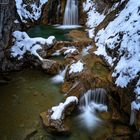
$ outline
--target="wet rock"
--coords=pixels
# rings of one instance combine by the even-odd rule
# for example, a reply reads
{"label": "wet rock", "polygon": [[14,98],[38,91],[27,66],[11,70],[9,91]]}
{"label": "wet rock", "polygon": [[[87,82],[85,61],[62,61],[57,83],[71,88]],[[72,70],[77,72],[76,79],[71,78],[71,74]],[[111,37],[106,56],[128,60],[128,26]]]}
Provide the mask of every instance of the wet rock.
{"label": "wet rock", "polygon": [[69,129],[64,123],[62,120],[51,120],[50,117],[50,112],[42,112],[40,115],[41,118],[44,126],[46,129],[48,131],[52,133],[60,135],[61,134],[66,135],[70,134],[70,130]]}
{"label": "wet rock", "polygon": [[[68,92],[66,92],[66,97],[71,96],[77,96],[75,97],[80,98],[81,95],[86,92],[86,89],[83,83],[84,82],[82,82],[80,81],[76,82],[70,85],[72,85],[68,90],[67,88]],[[64,86],[66,85],[62,85]],[[66,88],[67,87],[65,87],[65,88]]]}
{"label": "wet rock", "polygon": [[[77,98],[73,96],[74,97],[68,97],[64,103],[60,103],[59,105],[54,107],[46,112],[41,113],[40,116],[42,120],[44,127],[45,125],[46,130],[52,133],[60,135],[61,134],[66,135],[70,134],[70,130],[68,126],[66,124],[65,120],[68,115],[71,115],[72,111],[75,109],[77,102],[78,104],[78,100]],[[60,109],[64,108],[63,109],[63,110]]]}
{"label": "wet rock", "polygon": [[72,39],[74,41],[81,41],[83,42],[86,41],[84,42],[88,41],[86,42],[91,41],[92,41],[92,40],[88,38],[86,32],[77,30],[73,30],[71,31],[67,34],[68,38]]}
{"label": "wet rock", "polygon": [[60,64],[57,62],[53,60],[45,59],[42,61],[42,67],[43,71],[47,73],[48,74],[52,74],[53,75],[58,73],[60,69]]}

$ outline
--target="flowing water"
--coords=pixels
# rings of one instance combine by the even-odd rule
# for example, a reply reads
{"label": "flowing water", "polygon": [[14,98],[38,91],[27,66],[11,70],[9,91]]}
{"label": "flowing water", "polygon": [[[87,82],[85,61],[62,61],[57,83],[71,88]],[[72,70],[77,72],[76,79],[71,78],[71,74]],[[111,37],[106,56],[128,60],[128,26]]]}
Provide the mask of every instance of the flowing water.
{"label": "flowing water", "polygon": [[79,108],[81,113],[80,112],[79,119],[81,122],[81,124],[85,126],[85,128],[92,132],[92,131],[97,128],[96,127],[101,125],[102,121],[97,115],[97,111],[101,112],[106,111],[107,111],[106,98],[106,91],[104,89],[100,88],[97,88],[93,90],[88,90],[83,96],[82,98],[81,96]]}
{"label": "flowing water", "polygon": [[[79,116],[76,114],[72,117],[68,118],[67,123],[71,128],[72,133],[69,137],[59,136],[54,136],[49,134],[43,129],[42,124],[40,121],[39,115],[40,113],[49,109],[53,106],[59,104],[62,100],[64,98],[63,94],[60,93],[59,89],[59,85],[52,84],[51,79],[51,77],[37,70],[29,69],[25,70],[11,74],[12,81],[8,84],[6,85],[0,86],[0,137],[1,140],[24,140],[24,139],[29,133],[35,131],[33,130],[37,130],[37,133],[31,137],[31,140],[79,140],[77,139],[84,140],[89,140],[89,137],[94,136],[95,138],[99,135],[103,133],[108,134],[108,129],[103,122],[102,125],[97,125],[91,135],[89,135],[88,131],[84,131],[86,130],[86,125],[81,125],[81,123],[82,119],[76,116]],[[90,121],[90,124],[94,124],[94,121],[101,122],[99,118],[95,115],[93,110],[93,112],[86,115],[90,118],[86,119]],[[86,106],[83,102],[83,100],[81,97],[80,105],[82,110],[82,105],[86,109],[89,101],[86,101]],[[104,129],[104,131],[101,130]],[[82,129],[85,128],[84,130]]]}
{"label": "flowing water", "polygon": [[[59,84],[53,84],[51,77],[47,75],[40,71],[33,69],[27,69],[20,72],[16,72],[11,74],[12,81],[6,85],[0,86],[0,140],[23,140],[31,132],[37,131],[29,140],[88,140],[93,139],[91,140],[101,139],[105,136],[110,135],[111,125],[107,125],[98,115],[97,111],[105,111],[107,107],[106,104],[106,93],[104,89],[98,89],[90,90],[81,98],[79,108],[71,117],[67,119],[67,124],[71,129],[71,134],[69,137],[59,136],[55,136],[47,133],[43,127],[39,117],[40,113],[49,109],[53,106],[57,105],[61,102],[64,97],[64,95],[60,93],[60,89]],[[49,26],[45,27],[45,26],[40,25],[32,28],[28,31],[29,36],[34,37],[40,36],[46,38],[51,35],[55,35],[57,40],[65,40],[64,32],[68,32],[62,30],[54,29],[51,25],[49,29]],[[64,58],[60,58],[59,57],[60,61]]]}
{"label": "flowing water", "polygon": [[76,0],[67,0],[66,6],[65,9],[64,18],[63,25],[78,25],[78,1]]}

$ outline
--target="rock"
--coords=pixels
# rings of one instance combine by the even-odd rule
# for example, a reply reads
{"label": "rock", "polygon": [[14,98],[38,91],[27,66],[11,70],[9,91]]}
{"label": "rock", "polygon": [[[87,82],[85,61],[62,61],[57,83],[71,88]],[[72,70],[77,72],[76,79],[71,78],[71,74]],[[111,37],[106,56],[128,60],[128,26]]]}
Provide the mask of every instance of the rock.
{"label": "rock", "polygon": [[[3,66],[7,65],[6,60],[5,62],[6,57],[5,52],[7,48],[11,45],[11,35],[14,30],[19,29],[21,28],[19,24],[15,24],[14,21],[15,20],[17,15],[16,12],[15,1],[13,0],[7,0],[8,3],[6,4],[0,4],[0,71],[3,71]],[[7,66],[9,67],[12,65]]]}
{"label": "rock", "polygon": [[140,131],[137,131],[133,136],[133,140],[140,140]]}
{"label": "rock", "polygon": [[67,87],[67,92],[64,93],[66,93],[66,97],[71,96],[77,96],[75,97],[80,98],[81,95],[86,92],[86,89],[82,81],[78,81],[80,82],[76,82],[72,84],[71,82],[71,87],[68,87],[64,82],[63,88],[66,90]]}
{"label": "rock", "polygon": [[43,71],[47,73],[48,74],[52,74],[53,75],[58,73],[60,69],[60,64],[57,62],[53,60],[45,59],[42,61],[42,67]]}
{"label": "rock", "polygon": [[[58,106],[53,107],[49,110],[47,111],[49,112],[44,112],[40,114],[40,116],[42,120],[44,127],[45,125],[46,130],[52,133],[60,135],[61,134],[66,135],[70,134],[70,130],[66,124],[65,120],[68,115],[71,115],[72,111],[75,109],[77,102],[78,104],[78,99],[76,97],[72,96],[70,97],[68,97],[64,103],[60,103]],[[63,108],[63,110],[59,109],[62,108]]]}
{"label": "rock", "polygon": [[[136,121],[135,120],[136,124],[134,125],[136,125],[136,129],[139,130],[140,130],[140,111],[136,111],[136,119],[135,117]],[[140,133],[140,132],[139,131],[139,133]]]}
{"label": "rock", "polygon": [[68,38],[72,39],[74,41],[80,41],[85,42],[92,41],[92,40],[88,38],[86,32],[77,30],[73,30],[71,31],[67,34]]}
{"label": "rock", "polygon": [[43,125],[46,129],[48,131],[55,134],[61,134],[66,135],[70,134],[70,131],[68,127],[63,124],[65,123],[61,120],[58,120],[54,121],[56,120],[51,120],[50,117],[50,112],[43,112],[40,114],[41,120],[42,118]]}

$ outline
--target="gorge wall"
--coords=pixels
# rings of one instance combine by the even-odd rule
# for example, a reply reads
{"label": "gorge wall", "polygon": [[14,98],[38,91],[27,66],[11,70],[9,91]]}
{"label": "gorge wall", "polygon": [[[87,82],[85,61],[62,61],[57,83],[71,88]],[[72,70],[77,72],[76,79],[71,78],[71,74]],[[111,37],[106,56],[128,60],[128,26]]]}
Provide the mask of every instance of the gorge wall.
{"label": "gorge wall", "polygon": [[18,22],[17,24],[16,17],[17,17],[16,10],[15,0],[3,0],[1,1],[0,2],[0,71],[5,71],[8,66],[8,62],[5,58],[6,49],[11,45],[12,38],[11,37],[12,32],[17,29],[20,29],[20,26]]}

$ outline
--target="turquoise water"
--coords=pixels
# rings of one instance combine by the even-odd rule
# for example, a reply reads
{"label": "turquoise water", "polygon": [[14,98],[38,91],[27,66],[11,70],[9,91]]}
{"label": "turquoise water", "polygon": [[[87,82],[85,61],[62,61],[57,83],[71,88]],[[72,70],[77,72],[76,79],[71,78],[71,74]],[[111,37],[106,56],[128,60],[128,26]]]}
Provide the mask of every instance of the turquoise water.
{"label": "turquoise water", "polygon": [[47,38],[52,35],[54,35],[58,41],[61,40],[65,41],[63,40],[69,40],[66,36],[66,35],[70,30],[59,29],[54,26],[50,25],[51,26],[47,25],[37,25],[29,29],[28,30],[27,32],[30,37],[40,37]]}

